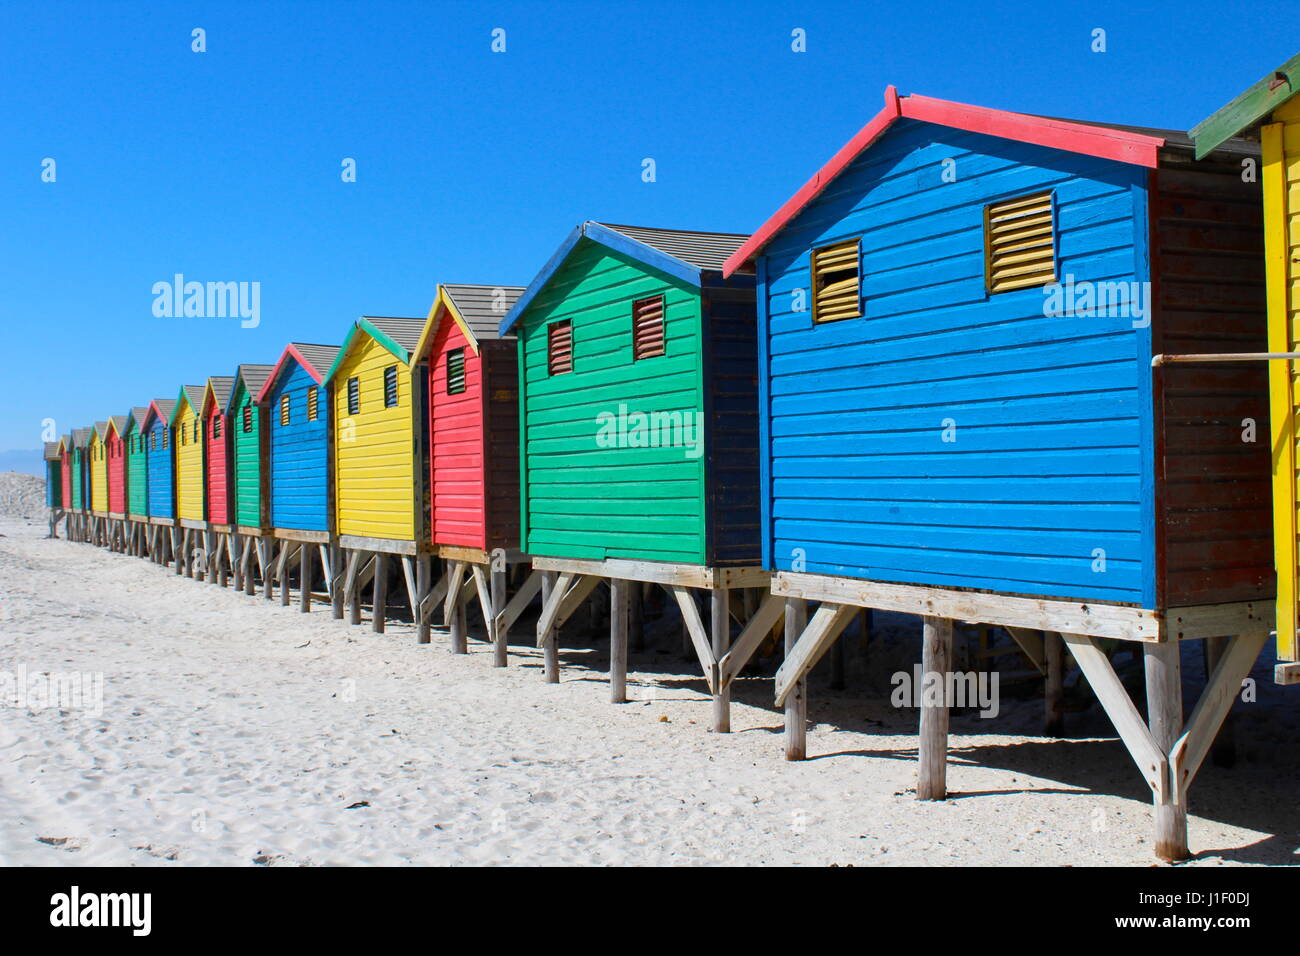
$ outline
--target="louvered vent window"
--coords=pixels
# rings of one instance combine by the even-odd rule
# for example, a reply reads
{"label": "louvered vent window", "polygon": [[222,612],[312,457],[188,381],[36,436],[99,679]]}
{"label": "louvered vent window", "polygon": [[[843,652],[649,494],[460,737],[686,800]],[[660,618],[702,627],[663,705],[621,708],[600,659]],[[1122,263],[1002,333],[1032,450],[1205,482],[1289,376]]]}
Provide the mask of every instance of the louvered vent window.
{"label": "louvered vent window", "polygon": [[169,446],[169,437],[170,427],[164,427],[162,431],[162,438],[163,450],[168,450]]}
{"label": "louvered vent window", "polygon": [[1055,251],[1052,194],[1048,192],[1003,201],[985,206],[985,250],[987,291],[992,294],[1045,285],[1055,281]]}
{"label": "louvered vent window", "polygon": [[280,422],[281,426],[288,426],[290,422],[290,399],[287,394],[282,397],[280,404]]}
{"label": "louvered vent window", "polygon": [[252,414],[251,405],[245,405],[242,410],[242,420],[243,430],[246,434],[251,433],[252,427]]}
{"label": "louvered vent window", "polygon": [[150,447],[150,451],[157,451],[157,432],[152,432],[149,437]]}
{"label": "louvered vent window", "polygon": [[313,421],[317,420],[318,410],[318,387],[310,387],[307,392],[307,421]]}
{"label": "louvered vent window", "polygon": [[573,368],[572,353],[572,332],[570,319],[551,323],[548,327],[548,371],[550,375],[556,375],[571,372]]}
{"label": "louvered vent window", "polygon": [[355,415],[359,414],[359,382],[358,378],[354,377],[348,380],[347,387],[347,397],[348,411],[349,415]]}
{"label": "louvered vent window", "polygon": [[222,420],[220,415],[215,415],[212,420],[213,439],[219,439],[221,436]]}
{"label": "louvered vent window", "polygon": [[196,417],[193,421],[193,442],[197,445],[200,441],[200,431],[201,423],[199,419]]}
{"label": "louvered vent window", "polygon": [[635,301],[632,306],[633,328],[634,360],[639,360],[665,355],[664,297],[661,295]]}
{"label": "louvered vent window", "polygon": [[862,316],[859,279],[860,241],[852,240],[813,250],[811,257],[813,321],[817,323],[835,321]]}
{"label": "louvered vent window", "polygon": [[390,366],[384,369],[384,403],[385,407],[395,407],[398,403],[398,391],[397,366]]}
{"label": "louvered vent window", "polygon": [[464,347],[447,351],[446,358],[446,394],[459,394],[464,392],[466,387],[465,364]]}

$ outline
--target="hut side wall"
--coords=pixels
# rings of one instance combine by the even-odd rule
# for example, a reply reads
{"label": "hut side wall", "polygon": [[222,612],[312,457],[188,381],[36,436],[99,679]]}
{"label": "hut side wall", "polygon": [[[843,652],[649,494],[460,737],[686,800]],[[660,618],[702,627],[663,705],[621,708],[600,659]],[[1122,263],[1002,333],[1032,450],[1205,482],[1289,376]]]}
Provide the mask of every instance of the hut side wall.
{"label": "hut side wall", "polygon": [[[444,314],[430,345],[427,369],[428,397],[430,520],[430,539],[432,544],[479,548],[486,548],[484,493],[485,471],[483,420],[482,356],[473,351],[459,325]],[[447,394],[447,352],[464,348],[465,366],[465,387],[463,393]]]}
{"label": "hut side wall", "polygon": [[161,519],[175,519],[174,456],[170,429],[167,423],[155,417],[147,429],[148,479],[149,485],[148,516]]}
{"label": "hut side wall", "polygon": [[[330,457],[328,421],[330,412],[329,395],[304,368],[292,361],[286,364],[269,396],[266,413],[269,431],[270,473],[270,521],[274,528],[324,532],[330,529],[328,473]],[[317,420],[307,420],[307,392],[312,387],[319,388]],[[280,401],[286,393],[290,400],[290,425],[281,426]]]}

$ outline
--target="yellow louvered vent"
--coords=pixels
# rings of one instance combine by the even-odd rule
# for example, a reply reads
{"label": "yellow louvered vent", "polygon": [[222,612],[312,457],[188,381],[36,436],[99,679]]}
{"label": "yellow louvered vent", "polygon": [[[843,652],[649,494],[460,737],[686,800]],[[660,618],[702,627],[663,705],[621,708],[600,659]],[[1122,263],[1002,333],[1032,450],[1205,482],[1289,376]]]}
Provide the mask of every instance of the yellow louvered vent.
{"label": "yellow louvered vent", "polygon": [[1003,201],[985,206],[985,249],[987,290],[992,294],[1045,285],[1056,280],[1052,194],[1048,192]]}
{"label": "yellow louvered vent", "polygon": [[861,315],[859,275],[859,240],[852,240],[813,250],[811,259],[813,322],[826,322],[857,317]]}

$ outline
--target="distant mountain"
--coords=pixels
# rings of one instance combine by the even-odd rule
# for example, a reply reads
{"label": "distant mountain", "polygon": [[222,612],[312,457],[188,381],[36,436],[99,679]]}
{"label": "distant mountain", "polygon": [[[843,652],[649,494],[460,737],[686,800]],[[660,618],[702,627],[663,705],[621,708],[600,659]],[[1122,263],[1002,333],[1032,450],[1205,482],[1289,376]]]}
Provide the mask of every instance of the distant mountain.
{"label": "distant mountain", "polygon": [[9,471],[14,471],[41,476],[45,476],[44,453],[42,448],[28,450],[18,449],[6,451],[0,451],[0,472]]}

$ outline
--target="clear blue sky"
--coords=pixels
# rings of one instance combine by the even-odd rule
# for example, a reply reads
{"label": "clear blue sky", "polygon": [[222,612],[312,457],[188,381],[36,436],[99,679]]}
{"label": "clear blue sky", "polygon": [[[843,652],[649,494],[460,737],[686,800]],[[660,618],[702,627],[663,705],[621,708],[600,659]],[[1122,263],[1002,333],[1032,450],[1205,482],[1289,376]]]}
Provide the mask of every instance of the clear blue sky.
{"label": "clear blue sky", "polygon": [[[694,2],[272,3],[42,3],[7,2],[0,12],[0,209],[0,321],[5,333],[0,450],[37,447],[46,416],[64,432],[250,362],[271,362],[290,339],[337,343],[358,314],[425,315],[439,281],[527,284],[572,226],[585,219],[721,231],[751,232],[880,107],[884,87],[1025,112],[1185,129],[1296,52],[1292,4],[995,2],[971,3]],[[178,272],[193,280],[261,282],[261,326],[244,330],[235,318],[154,318],[152,286]],[[643,183],[640,163],[649,156],[657,163],[657,182]],[[791,52],[792,29],[807,30],[807,53]],[[506,53],[490,52],[492,29],[506,29]],[[339,179],[344,157],[357,161],[357,183]],[[1106,30],[1107,53],[1090,52],[1094,28]],[[41,182],[41,161],[56,159],[57,182]],[[207,53],[190,51],[195,27],[206,30]]]}

